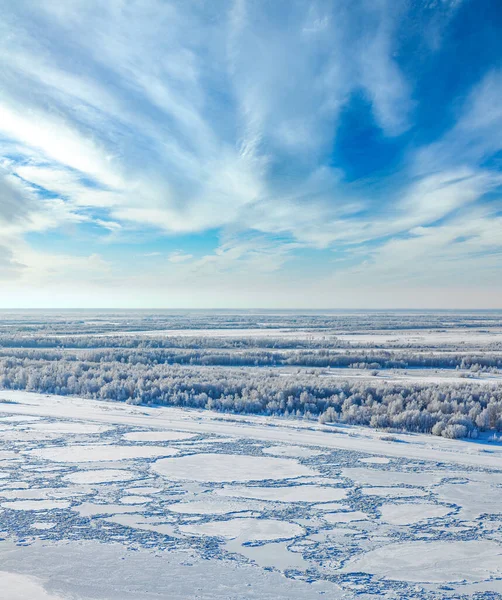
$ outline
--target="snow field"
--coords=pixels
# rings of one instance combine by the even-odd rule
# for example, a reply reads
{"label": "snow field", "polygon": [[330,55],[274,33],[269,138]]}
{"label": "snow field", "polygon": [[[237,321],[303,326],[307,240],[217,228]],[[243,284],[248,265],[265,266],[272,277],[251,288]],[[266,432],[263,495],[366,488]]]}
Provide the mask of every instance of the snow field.
{"label": "snow field", "polygon": [[[427,447],[428,459],[420,459],[421,437],[396,444],[399,455],[369,454],[375,439],[312,431],[312,438],[301,422],[297,427],[281,420],[213,421],[191,411],[155,412],[155,429],[147,430],[145,418],[136,408],[107,406],[100,419],[93,404],[87,422],[83,413],[86,405],[76,404],[79,419],[42,414],[37,421],[8,420],[2,433],[12,433],[12,439],[0,439],[1,480],[0,485],[3,537],[14,542],[25,540],[15,556],[28,557],[40,538],[44,545],[36,564],[20,558],[9,567],[8,572],[26,569],[38,577],[36,566],[43,557],[63,547],[70,561],[79,554],[85,540],[95,540],[104,554],[114,544],[140,552],[150,552],[154,565],[164,555],[175,561],[190,551],[206,565],[205,578],[222,564],[227,565],[222,583],[229,581],[228,564],[250,569],[262,581],[271,570],[291,584],[287,597],[315,598],[314,587],[302,588],[304,578],[333,598],[396,597],[433,600],[445,597],[444,584],[451,588],[451,598],[461,597],[465,590],[495,592],[501,579],[502,513],[500,498],[502,471],[490,455],[480,455],[474,467],[469,465],[470,455],[460,441],[459,464],[448,463],[443,456],[451,456],[452,442],[442,439],[439,446]],[[48,411],[51,405],[45,397],[39,406],[31,395],[27,403],[9,407],[11,411],[26,409]],[[80,600],[81,579],[62,600]],[[211,434],[209,453],[204,440],[191,443],[193,435]],[[120,600],[109,592],[107,579],[98,598]],[[55,577],[55,567],[47,564],[42,582]],[[163,414],[175,416],[163,430],[157,427]],[[37,437],[50,429],[58,434],[58,441]],[[120,599],[143,600],[143,595],[129,596],[122,589]],[[143,574],[133,569],[130,580],[140,580]],[[311,443],[288,443],[293,436]],[[42,595],[53,590],[41,584]],[[212,431],[223,422],[224,431]],[[341,440],[342,448],[329,446]],[[0,556],[6,542],[0,540]],[[281,587],[276,581],[272,594]]]}

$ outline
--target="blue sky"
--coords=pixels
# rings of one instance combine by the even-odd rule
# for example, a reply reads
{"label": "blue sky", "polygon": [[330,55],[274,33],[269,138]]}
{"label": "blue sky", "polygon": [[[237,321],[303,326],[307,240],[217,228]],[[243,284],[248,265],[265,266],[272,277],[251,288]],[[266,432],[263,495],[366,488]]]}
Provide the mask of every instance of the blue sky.
{"label": "blue sky", "polygon": [[502,307],[502,5],[496,0],[402,0],[263,1],[73,0],[0,0],[0,307],[189,307],[422,308]]}

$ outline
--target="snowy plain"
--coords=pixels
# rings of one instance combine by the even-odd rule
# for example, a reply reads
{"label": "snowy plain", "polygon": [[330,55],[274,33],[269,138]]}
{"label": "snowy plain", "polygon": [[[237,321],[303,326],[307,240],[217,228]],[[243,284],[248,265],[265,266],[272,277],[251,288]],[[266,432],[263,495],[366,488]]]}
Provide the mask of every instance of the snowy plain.
{"label": "snowy plain", "polygon": [[0,428],[11,435],[0,438],[0,580],[5,600],[108,600],[285,598],[418,598],[502,598],[502,444],[462,441],[417,434],[393,434],[392,438],[370,428],[325,426],[315,422],[256,416],[225,415],[203,410],[139,406],[17,391],[0,391]]}

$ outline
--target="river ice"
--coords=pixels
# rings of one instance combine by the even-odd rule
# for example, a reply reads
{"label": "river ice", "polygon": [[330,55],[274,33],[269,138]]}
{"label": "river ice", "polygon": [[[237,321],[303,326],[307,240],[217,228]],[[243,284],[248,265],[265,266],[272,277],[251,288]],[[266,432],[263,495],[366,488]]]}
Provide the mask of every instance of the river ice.
{"label": "river ice", "polygon": [[442,600],[446,598],[496,598],[502,589],[502,453],[495,444],[485,453],[483,444],[410,436],[383,442],[376,433],[347,426],[343,432],[327,432],[315,425],[269,418],[222,419],[209,412],[140,408],[68,398],[64,402],[35,394],[8,392],[12,404],[0,404],[4,438],[0,436],[0,559],[3,589],[8,590],[7,600],[152,600],[200,598],[329,599],[410,598],[417,600]]}

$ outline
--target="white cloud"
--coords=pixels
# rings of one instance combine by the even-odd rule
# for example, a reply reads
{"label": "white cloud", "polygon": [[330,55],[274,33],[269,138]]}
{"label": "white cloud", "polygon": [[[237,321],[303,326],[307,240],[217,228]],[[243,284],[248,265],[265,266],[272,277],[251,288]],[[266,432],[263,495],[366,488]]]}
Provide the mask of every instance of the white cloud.
{"label": "white cloud", "polygon": [[[341,7],[316,4],[291,6],[290,26],[285,28],[282,18],[271,14],[265,25],[256,4],[237,1],[224,18],[213,24],[202,6],[152,1],[136,5],[117,3],[106,5],[90,2],[46,3],[33,8],[26,20],[17,19],[14,5],[5,14],[4,32],[10,33],[1,49],[7,73],[17,72],[15,81],[10,76],[0,95],[0,131],[18,143],[26,158],[16,170],[22,177],[63,197],[74,209],[105,207],[113,220],[159,228],[169,232],[202,231],[252,219],[254,204],[269,204],[275,195],[274,168],[293,159],[299,178],[310,180],[332,146],[339,114],[352,92],[363,86],[369,93],[378,121],[392,136],[407,127],[410,91],[392,57],[393,16],[387,7],[377,10],[363,3],[358,10],[367,23],[363,43],[358,43],[357,17],[348,16]],[[298,198],[289,203],[290,214],[307,201]],[[223,92],[225,101],[212,100]],[[293,233],[298,218],[288,226]],[[318,193],[305,187],[305,195]],[[320,227],[315,218],[310,229]]]}
{"label": "white cloud", "polygon": [[[501,71],[491,71],[476,85],[458,111],[457,125],[433,144],[416,149],[399,171],[378,189],[371,180],[349,185],[342,171],[332,164],[340,117],[356,94],[365,94],[383,136],[399,136],[414,124],[414,87],[400,68],[395,44],[406,6],[386,0],[356,2],[348,11],[343,2],[278,3],[275,7],[245,0],[224,4],[147,0],[143,2],[76,0],[33,4],[28,12],[22,2],[6,4],[0,25],[0,152],[5,156],[0,184],[0,230],[4,271],[41,284],[80,277],[95,282],[108,277],[112,286],[119,286],[130,276],[155,288],[153,273],[135,273],[135,264],[110,264],[91,248],[88,257],[32,252],[22,239],[27,234],[91,222],[101,228],[101,242],[126,241],[129,235],[170,234],[217,231],[222,240],[218,248],[199,259],[184,251],[172,252],[162,264],[162,279],[172,287],[182,283],[192,289],[198,282],[228,290],[231,281],[244,285],[252,280],[282,297],[280,286],[299,273],[282,271],[300,250],[334,248],[368,264],[353,270],[338,268],[336,275],[355,283],[369,273],[442,276],[442,269],[459,274],[451,265],[457,251],[467,264],[496,266],[498,216],[479,212],[479,199],[502,183],[499,173],[480,163],[502,147]],[[427,34],[431,46],[438,47],[442,27],[455,8],[451,2],[442,4],[439,20]],[[327,277],[324,292],[340,280]],[[476,258],[481,252],[493,258]],[[282,9],[287,8],[287,27]]]}
{"label": "white cloud", "polygon": [[182,251],[178,250],[173,252],[168,255],[168,261],[172,263],[184,263],[191,260],[194,256],[191,254],[186,253]]}
{"label": "white cloud", "polygon": [[475,85],[462,107],[455,126],[439,141],[419,150],[415,158],[415,168],[417,172],[431,171],[449,168],[453,165],[478,164],[488,156],[502,149],[502,140],[500,133],[502,126],[502,106],[500,100],[502,96],[502,70],[492,70],[487,73],[479,83]]}

